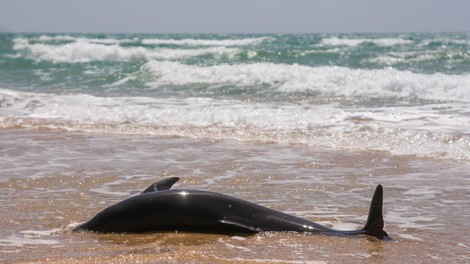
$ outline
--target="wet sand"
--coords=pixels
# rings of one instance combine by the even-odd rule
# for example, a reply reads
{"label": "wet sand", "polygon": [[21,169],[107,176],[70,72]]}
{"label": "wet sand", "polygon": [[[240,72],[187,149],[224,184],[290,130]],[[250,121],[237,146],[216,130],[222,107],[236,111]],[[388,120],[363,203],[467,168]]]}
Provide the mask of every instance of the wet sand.
{"label": "wet sand", "polygon": [[[470,163],[454,160],[421,159],[410,156],[395,156],[380,152],[334,151],[299,145],[262,144],[232,141],[213,141],[171,137],[112,135],[43,130],[9,129],[0,131],[0,263],[153,263],[157,262],[178,263],[353,263],[362,262],[385,263],[462,263],[470,261],[470,222],[470,189]],[[177,176],[182,178],[175,187],[202,189],[225,193],[337,228],[348,229],[361,227],[366,219],[370,200],[377,183],[384,185],[384,207],[385,229],[392,237],[393,241],[383,241],[362,236],[354,237],[337,237],[283,233],[263,233],[245,237],[204,234],[173,233],[153,234],[99,234],[70,232],[76,225],[88,219],[107,206],[136,194],[155,181],[170,176]]]}

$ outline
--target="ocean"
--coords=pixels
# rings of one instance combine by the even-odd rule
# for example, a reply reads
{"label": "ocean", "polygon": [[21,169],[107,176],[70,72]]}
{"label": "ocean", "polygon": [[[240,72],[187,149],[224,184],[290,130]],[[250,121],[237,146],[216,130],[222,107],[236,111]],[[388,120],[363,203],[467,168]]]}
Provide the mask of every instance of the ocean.
{"label": "ocean", "polygon": [[[169,262],[349,262],[368,261],[422,263],[468,261],[470,196],[470,33],[317,34],[24,34],[2,33],[0,37],[0,182],[1,192],[0,249],[2,262],[117,262],[149,261],[156,258]],[[169,176],[182,177],[178,186],[218,191],[339,228],[360,227],[367,216],[369,202],[375,185],[381,183],[385,190],[384,204],[385,230],[394,238],[393,242],[290,234],[261,234],[251,237],[231,237],[195,234],[108,235],[71,233],[71,229],[108,205],[138,193],[153,181]]]}

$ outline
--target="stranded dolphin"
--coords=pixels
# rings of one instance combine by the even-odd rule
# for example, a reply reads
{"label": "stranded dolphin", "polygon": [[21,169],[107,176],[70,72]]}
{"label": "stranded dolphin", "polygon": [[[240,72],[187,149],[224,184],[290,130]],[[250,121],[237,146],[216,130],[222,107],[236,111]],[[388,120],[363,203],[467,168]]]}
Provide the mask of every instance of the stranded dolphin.
{"label": "stranded dolphin", "polygon": [[365,225],[362,229],[345,231],[332,229],[310,221],[264,207],[241,199],[218,193],[206,191],[185,189],[169,189],[180,179],[176,177],[171,177],[155,183],[150,186],[141,193],[104,209],[89,221],[78,226],[75,230],[88,230],[100,232],[139,232],[162,231],[182,231],[212,233],[252,233],[266,231],[290,231],[302,233],[319,233],[339,236],[365,234],[381,239],[389,237],[383,229],[384,224],[382,212],[383,194],[382,186],[378,184],[371,202],[368,218]]}

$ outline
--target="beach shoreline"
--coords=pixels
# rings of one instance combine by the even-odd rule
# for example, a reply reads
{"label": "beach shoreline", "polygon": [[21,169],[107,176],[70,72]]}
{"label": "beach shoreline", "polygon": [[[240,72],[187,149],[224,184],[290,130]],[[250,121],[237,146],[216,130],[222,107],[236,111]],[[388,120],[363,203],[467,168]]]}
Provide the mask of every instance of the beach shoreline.
{"label": "beach shoreline", "polygon": [[[317,150],[307,146],[240,142],[223,140],[207,140],[172,137],[122,135],[19,129],[0,130],[1,137],[0,182],[3,217],[0,221],[0,260],[4,263],[59,263],[194,262],[250,263],[257,262],[294,263],[306,261],[353,263],[359,261],[379,261],[385,263],[404,261],[409,263],[438,262],[464,262],[468,260],[467,251],[470,241],[463,230],[468,229],[468,182],[466,173],[470,167],[467,162],[426,159],[369,151],[362,152]],[[105,207],[138,193],[155,180],[176,175],[182,179],[175,187],[205,189],[228,194],[337,228],[347,229],[360,227],[365,221],[373,189],[378,182],[384,186],[384,208],[385,228],[394,241],[381,241],[364,237],[351,238],[281,233],[267,233],[246,237],[177,233],[155,234],[103,234],[70,232],[73,227],[86,220]]]}

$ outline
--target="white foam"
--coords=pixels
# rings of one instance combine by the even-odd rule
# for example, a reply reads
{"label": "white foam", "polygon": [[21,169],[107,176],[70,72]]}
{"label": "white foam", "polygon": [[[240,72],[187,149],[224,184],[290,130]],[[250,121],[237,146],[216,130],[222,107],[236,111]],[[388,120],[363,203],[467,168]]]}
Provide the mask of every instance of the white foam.
{"label": "white foam", "polygon": [[[429,230],[444,229],[446,224],[439,222],[437,218],[430,215],[423,215],[416,212],[412,210],[408,211],[388,211],[385,217],[388,221],[396,223],[399,228],[406,229]],[[403,221],[404,218],[407,221]]]}
{"label": "white foam", "polygon": [[36,38],[32,38],[32,40],[41,41],[41,42],[58,41],[73,41],[77,40],[77,38],[69,35],[60,35],[52,36],[46,35],[42,35]]}
{"label": "white foam", "polygon": [[442,60],[443,57],[452,58],[445,61],[444,64],[449,64],[466,61],[470,60],[470,53],[463,53],[459,51],[428,51],[424,52],[420,51],[415,52],[393,52],[375,57],[367,59],[366,61],[372,63],[376,63],[384,65],[393,65],[401,63],[407,63],[405,64],[415,63],[430,62],[434,63],[437,61]]}
{"label": "white foam", "polygon": [[297,65],[266,63],[238,64],[233,65],[225,64],[210,66],[187,65],[178,62],[160,61],[150,61],[144,65],[144,69],[151,71],[155,76],[156,80],[148,83],[149,86],[158,87],[162,85],[192,85],[197,84],[216,85],[253,86],[268,85],[282,92],[292,92],[315,91],[320,92],[325,95],[353,97],[357,96],[380,97],[399,97],[438,100],[463,101],[470,102],[470,94],[467,89],[470,85],[470,74],[462,75],[448,75],[439,73],[431,74],[421,74],[388,68],[375,70],[351,69],[343,67],[312,67]]}
{"label": "white foam", "polygon": [[61,229],[57,228],[58,229],[44,230],[39,231],[37,230],[25,230],[20,232],[21,234],[25,234],[26,235],[39,237],[40,236],[49,236],[55,233],[57,233],[61,231]]}
{"label": "white foam", "polygon": [[[112,133],[165,135],[201,138],[304,144],[319,147],[336,149],[373,150],[387,151],[397,155],[415,155],[423,157],[470,160],[470,137],[467,132],[470,124],[468,117],[440,110],[436,105],[413,107],[396,107],[377,110],[354,108],[337,108],[335,104],[317,105],[280,103],[253,103],[234,100],[218,100],[206,98],[164,99],[144,97],[97,97],[89,95],[55,95],[15,92],[8,90],[0,90],[0,127],[48,127],[52,129],[60,129]],[[99,192],[107,192],[107,190],[95,190]]]}
{"label": "white foam", "polygon": [[60,41],[77,42],[77,41],[93,43],[106,44],[138,43],[149,45],[165,45],[188,46],[237,46],[258,45],[266,41],[272,40],[274,38],[268,36],[262,37],[227,39],[206,39],[186,38],[182,39],[166,38],[148,38],[140,39],[136,37],[131,39],[127,38],[114,38],[110,37],[102,38],[92,38],[64,35],[56,35],[52,36],[48,35],[40,35],[42,36],[29,38],[31,40],[37,42],[50,43],[48,42]]}
{"label": "white foam", "polygon": [[182,39],[165,39],[159,38],[147,39],[143,39],[142,42],[143,44],[154,45],[169,45],[192,46],[237,46],[256,45],[260,44],[265,41],[272,39],[271,37],[258,37],[256,38],[229,39],[219,39],[221,40],[213,39],[194,39],[190,38]]}
{"label": "white foam", "polygon": [[346,38],[330,37],[328,38],[323,38],[320,43],[320,45],[329,46],[344,46],[355,47],[367,43],[371,43],[378,46],[387,46],[402,45],[413,44],[414,41],[401,38],[378,38],[374,39],[368,38]]}
{"label": "white foam", "polygon": [[462,39],[446,38],[433,38],[429,39],[423,39],[420,44],[423,46],[427,46],[432,44],[433,43],[441,43],[445,45],[453,44],[462,45],[470,45],[470,40],[466,39]]}
{"label": "white foam", "polygon": [[81,41],[93,43],[110,44],[116,44],[127,43],[138,42],[139,40],[138,38],[130,39],[126,39],[104,38],[96,38],[76,37],[68,35],[60,35],[52,36],[46,35],[42,35],[36,38],[30,38],[31,40],[36,41],[42,42],[63,41],[67,41],[72,42],[77,41]]}
{"label": "white foam", "polygon": [[45,239],[35,238],[27,235],[23,236],[12,235],[4,238],[0,238],[0,246],[21,247],[25,246],[26,245],[55,245],[59,244],[59,241],[55,240]]}
{"label": "white foam", "polygon": [[137,78],[138,77],[130,75],[132,76],[127,76],[123,77],[117,81],[113,83],[109,84],[103,85],[103,87],[114,87],[119,86],[129,81],[137,79]]}
{"label": "white foam", "polygon": [[74,42],[58,45],[39,43],[30,43],[28,39],[22,38],[14,38],[13,49],[17,51],[16,57],[23,56],[36,60],[45,61],[72,63],[80,63],[94,61],[117,61],[162,59],[162,60],[179,59],[187,58],[204,55],[225,56],[232,57],[240,51],[236,48],[216,47],[193,49],[179,49],[157,48],[135,47],[123,47],[116,44],[111,45],[107,45],[100,43],[93,43],[86,39],[78,39]]}
{"label": "white foam", "polygon": [[424,240],[418,237],[414,236],[410,234],[398,234],[398,236],[399,236],[406,239],[411,240],[420,241],[424,241]]}

